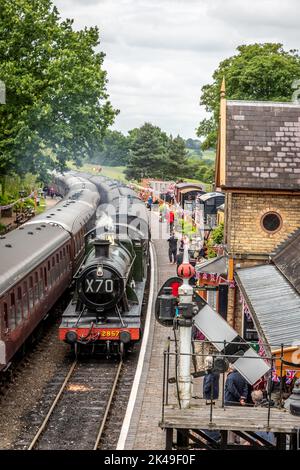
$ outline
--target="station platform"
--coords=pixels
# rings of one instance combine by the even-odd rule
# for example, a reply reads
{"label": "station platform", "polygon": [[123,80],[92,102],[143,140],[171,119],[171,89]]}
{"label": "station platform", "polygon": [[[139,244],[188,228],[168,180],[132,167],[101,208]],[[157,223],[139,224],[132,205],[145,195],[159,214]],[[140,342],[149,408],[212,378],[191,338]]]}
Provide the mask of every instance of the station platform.
{"label": "station platform", "polygon": [[[161,450],[165,448],[165,432],[158,426],[161,419],[162,407],[163,381],[163,358],[168,338],[172,333],[172,329],[161,326],[156,322],[154,314],[154,302],[153,302],[151,315],[149,335],[144,359],[142,372],[134,407],[129,426],[126,439],[123,448],[129,450]],[[155,266],[154,277],[154,299],[156,299],[157,292],[163,283],[169,278],[176,275],[176,264],[170,264],[168,256],[168,243],[166,239],[167,230],[168,230],[167,224],[160,224],[160,234],[164,233],[163,239],[152,229],[152,241],[154,249],[154,262]],[[156,219],[158,214],[152,211],[151,218],[154,219],[154,224],[157,228]]]}
{"label": "station platform", "polygon": [[[173,333],[172,328],[163,327],[155,320],[154,305],[158,290],[167,279],[176,275],[176,265],[170,263],[168,256],[168,229],[167,224],[163,224],[164,237],[157,233],[152,239],[154,255],[154,301],[151,308],[150,324],[148,337],[139,380],[136,386],[136,394],[131,404],[132,408],[130,417],[122,427],[126,429],[123,437],[119,441],[117,449],[134,450],[211,449],[220,449],[249,450],[254,448],[259,450],[276,449],[298,449],[300,430],[299,417],[292,415],[284,409],[248,406],[222,406],[222,400],[217,400],[215,405],[207,405],[203,397],[202,389],[203,379],[199,377],[192,380],[192,394],[191,407],[187,409],[180,409],[178,402],[178,396],[175,383],[167,379],[173,377],[175,368],[173,363],[176,352],[174,348]],[[169,352],[170,358],[167,366],[165,361],[167,348]],[[220,387],[224,388],[225,375],[220,381]],[[155,220],[157,214],[152,210],[151,218]],[[213,437],[213,431],[218,431],[219,437]],[[268,441],[271,432],[273,441]]]}

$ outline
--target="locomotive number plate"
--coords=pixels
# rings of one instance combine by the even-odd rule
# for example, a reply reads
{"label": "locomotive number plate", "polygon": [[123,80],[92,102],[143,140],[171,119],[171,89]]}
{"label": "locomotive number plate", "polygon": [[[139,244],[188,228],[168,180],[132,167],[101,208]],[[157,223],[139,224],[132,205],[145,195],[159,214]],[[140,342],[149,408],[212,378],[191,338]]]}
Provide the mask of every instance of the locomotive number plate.
{"label": "locomotive number plate", "polygon": [[119,337],[119,333],[121,333],[117,330],[101,330],[100,332],[100,336],[103,337],[111,338],[115,338]]}

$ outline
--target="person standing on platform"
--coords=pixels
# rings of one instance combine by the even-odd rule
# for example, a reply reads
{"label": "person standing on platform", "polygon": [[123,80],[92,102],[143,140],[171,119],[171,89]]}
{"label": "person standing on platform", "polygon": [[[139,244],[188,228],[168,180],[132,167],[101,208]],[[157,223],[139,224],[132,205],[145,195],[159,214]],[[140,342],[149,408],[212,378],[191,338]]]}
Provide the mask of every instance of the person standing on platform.
{"label": "person standing on platform", "polygon": [[168,220],[170,232],[171,235],[174,229],[174,221],[175,217],[174,213],[172,209],[170,209],[168,213]]}
{"label": "person standing on platform", "polygon": [[153,202],[153,199],[151,194],[148,198],[147,205],[150,211],[151,211],[152,206]]}
{"label": "person standing on platform", "polygon": [[[229,370],[225,384],[225,406],[237,406],[241,405],[245,407],[248,394],[249,386],[247,382],[241,374],[235,369],[234,365],[230,364]],[[238,436],[232,431],[228,431],[228,444],[245,444],[246,442]]]}
{"label": "person standing on platform", "polygon": [[219,384],[220,374],[213,371],[213,357],[208,355],[205,359],[205,374],[203,382],[203,396],[206,400],[207,405],[211,403],[211,399],[213,402],[215,404],[214,400],[218,399],[219,395]]}
{"label": "person standing on platform", "polygon": [[231,365],[227,377],[225,384],[225,405],[235,406],[238,405],[245,405],[248,394],[248,390],[249,386],[245,378],[235,369],[233,365]]}
{"label": "person standing on platform", "polygon": [[174,232],[173,232],[168,240],[169,246],[169,257],[170,263],[176,264],[177,254],[177,244],[178,240],[175,236]]}

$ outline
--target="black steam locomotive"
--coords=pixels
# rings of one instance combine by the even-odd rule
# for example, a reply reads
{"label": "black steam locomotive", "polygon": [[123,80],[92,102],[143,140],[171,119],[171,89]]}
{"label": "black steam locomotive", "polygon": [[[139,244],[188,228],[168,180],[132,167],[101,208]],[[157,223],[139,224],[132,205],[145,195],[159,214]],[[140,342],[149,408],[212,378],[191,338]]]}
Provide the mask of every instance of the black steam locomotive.
{"label": "black steam locomotive", "polygon": [[119,183],[99,178],[96,183],[102,199],[105,203],[101,205],[96,227],[86,235],[86,255],[81,266],[74,277],[75,290],[73,299],[64,313],[59,330],[59,338],[70,344],[75,351],[102,352],[108,354],[121,354],[141,338],[141,309],[146,281],[149,255],[149,232],[148,213],[144,204],[131,189]]}

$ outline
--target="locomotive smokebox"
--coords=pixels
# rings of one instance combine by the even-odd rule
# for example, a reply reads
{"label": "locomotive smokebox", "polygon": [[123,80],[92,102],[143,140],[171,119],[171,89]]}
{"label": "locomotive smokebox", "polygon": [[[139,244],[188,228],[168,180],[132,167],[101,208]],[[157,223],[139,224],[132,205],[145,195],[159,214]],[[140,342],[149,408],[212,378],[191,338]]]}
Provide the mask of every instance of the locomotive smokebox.
{"label": "locomotive smokebox", "polygon": [[109,251],[110,241],[108,240],[96,239],[95,241],[94,239],[95,253],[95,257],[98,258],[104,257],[107,258],[109,257]]}

